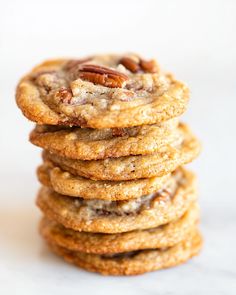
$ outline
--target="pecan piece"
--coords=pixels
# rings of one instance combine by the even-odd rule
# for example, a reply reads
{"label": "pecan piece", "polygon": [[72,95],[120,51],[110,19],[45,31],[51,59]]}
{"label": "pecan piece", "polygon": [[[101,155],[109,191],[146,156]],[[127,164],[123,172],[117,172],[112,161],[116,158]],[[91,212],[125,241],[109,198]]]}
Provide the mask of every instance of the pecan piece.
{"label": "pecan piece", "polygon": [[57,91],[55,95],[56,99],[57,97],[61,103],[70,104],[71,102],[71,100],[73,96],[72,92],[69,88],[63,87]]}
{"label": "pecan piece", "polygon": [[157,65],[155,61],[156,60],[151,60],[147,61],[142,59],[141,58],[139,63],[141,68],[144,72],[153,73],[157,72]]}
{"label": "pecan piece", "polygon": [[128,132],[123,128],[112,128],[112,136],[117,137],[122,137],[128,135]]}
{"label": "pecan piece", "polygon": [[141,70],[140,65],[131,58],[127,57],[123,57],[122,59],[121,57],[120,64],[121,64],[126,68],[132,72],[132,73],[136,73]]}
{"label": "pecan piece", "polygon": [[99,66],[97,65],[83,64],[79,66],[79,71],[78,75],[80,79],[86,80],[95,84],[99,84],[107,87],[114,88],[122,88],[124,84],[125,81],[128,80],[128,76],[124,74],[106,67]]}

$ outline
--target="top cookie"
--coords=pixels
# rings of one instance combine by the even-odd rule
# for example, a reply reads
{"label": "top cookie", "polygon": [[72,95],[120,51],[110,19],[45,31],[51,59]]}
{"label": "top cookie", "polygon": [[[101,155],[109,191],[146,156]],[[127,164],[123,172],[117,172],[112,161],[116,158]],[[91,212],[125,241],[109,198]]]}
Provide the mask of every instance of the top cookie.
{"label": "top cookie", "polygon": [[17,88],[16,97],[17,104],[27,118],[39,124],[44,124],[74,126],[80,126],[100,129],[103,128],[119,128],[159,123],[180,115],[185,111],[189,96],[188,88],[182,83],[174,79],[172,75],[164,73],[158,66],[154,60],[145,60],[133,54],[123,56],[119,55],[101,55],[75,60],[53,60],[45,62],[35,68],[21,80]]}

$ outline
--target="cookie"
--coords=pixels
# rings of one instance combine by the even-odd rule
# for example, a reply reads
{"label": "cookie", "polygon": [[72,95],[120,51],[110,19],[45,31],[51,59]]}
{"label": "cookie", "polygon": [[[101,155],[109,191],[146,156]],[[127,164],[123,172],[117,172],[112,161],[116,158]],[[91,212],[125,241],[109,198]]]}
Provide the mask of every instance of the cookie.
{"label": "cookie", "polygon": [[114,255],[107,255],[89,254],[77,251],[72,251],[54,244],[49,244],[50,248],[58,255],[63,257],[66,261],[89,271],[98,272],[104,275],[134,275],[175,266],[186,261],[200,252],[202,245],[202,238],[199,232],[195,229],[187,238],[187,239],[171,247],[167,248],[145,250],[141,250]]}
{"label": "cookie", "polygon": [[74,175],[78,175],[87,178],[98,180],[107,180],[116,181],[129,180],[154,177],[160,177],[173,171],[178,167],[191,161],[199,155],[200,147],[199,142],[192,134],[186,124],[180,124],[180,128],[183,134],[184,139],[181,145],[175,148],[170,146],[166,147],[165,149],[153,154],[144,156],[143,155],[114,158],[110,158],[103,160],[86,161],[70,159],[54,154],[48,152],[44,152],[43,157],[46,160],[50,160],[64,170],[69,172]]}
{"label": "cookie", "polygon": [[182,139],[181,132],[177,129],[178,123],[178,119],[173,119],[161,124],[146,125],[128,128],[98,129],[94,129],[75,127],[72,128],[48,125],[37,125],[30,135],[30,142],[57,155],[74,159],[87,160],[94,160],[103,159],[111,157],[113,158],[132,155],[144,155],[156,152],[164,146],[169,145],[174,146],[174,147],[180,144]]}
{"label": "cookie", "polygon": [[172,182],[166,187],[157,192],[131,200],[121,201],[111,201],[95,199],[96,200],[87,200],[80,198],[75,198],[61,195],[46,187],[42,187],[37,198],[37,204],[44,214],[49,218],[69,228],[80,231],[110,233],[116,233],[142,229],[153,228],[179,218],[185,213],[196,199],[195,177],[191,172],[182,169],[182,172],[178,171],[172,178]]}
{"label": "cookie", "polygon": [[161,177],[155,177],[151,178],[141,179],[126,181],[117,181],[93,180],[74,175],[68,172],[62,170],[51,162],[48,161],[38,167],[37,171],[37,175],[39,180],[43,185],[51,188],[60,194],[76,197],[80,197],[86,199],[96,199],[98,198],[102,200],[126,200],[135,198],[154,192],[152,191],[157,191],[164,187],[165,183],[168,182],[171,175],[167,174]]}
{"label": "cookie", "polygon": [[40,223],[40,233],[49,242],[72,251],[77,251],[95,254],[107,254],[127,252],[146,249],[163,248],[170,247],[186,239],[190,233],[195,228],[199,218],[199,206],[195,203],[190,208],[181,218],[168,224],[151,229],[127,232],[118,234],[110,234],[94,233],[80,232],[65,228],[65,227],[60,224],[48,219],[45,216]]}
{"label": "cookie", "polygon": [[134,55],[101,55],[75,60],[50,60],[43,63],[35,68],[21,80],[17,88],[16,95],[16,101],[19,107],[27,118],[39,124],[79,126],[94,128],[98,129],[107,128],[120,128],[150,124],[156,124],[181,115],[186,109],[189,97],[189,91],[185,84],[176,80],[172,75],[164,73],[158,66],[154,60],[147,61],[138,56]]}

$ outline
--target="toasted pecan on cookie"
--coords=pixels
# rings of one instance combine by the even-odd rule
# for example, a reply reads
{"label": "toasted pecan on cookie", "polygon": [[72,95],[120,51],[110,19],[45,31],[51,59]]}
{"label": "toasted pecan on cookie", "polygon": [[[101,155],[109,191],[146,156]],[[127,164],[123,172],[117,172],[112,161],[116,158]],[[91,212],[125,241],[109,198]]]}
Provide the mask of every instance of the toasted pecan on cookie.
{"label": "toasted pecan on cookie", "polygon": [[[189,96],[189,90],[183,83],[175,80],[173,76],[160,70],[155,61],[146,61],[138,56],[134,55],[100,55],[78,60],[50,60],[43,63],[35,68],[21,80],[17,88],[16,95],[16,100],[19,107],[27,118],[39,124],[75,126],[80,126],[100,129],[103,128],[120,128],[159,123],[178,116],[185,112]],[[138,65],[134,71],[134,63]],[[127,57],[129,61],[127,64]]]}

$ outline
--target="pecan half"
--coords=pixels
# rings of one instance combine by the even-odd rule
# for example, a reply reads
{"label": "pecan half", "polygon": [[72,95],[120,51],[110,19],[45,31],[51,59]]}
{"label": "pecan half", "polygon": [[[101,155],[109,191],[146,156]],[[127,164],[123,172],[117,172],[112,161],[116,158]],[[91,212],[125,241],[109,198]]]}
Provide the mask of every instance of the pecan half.
{"label": "pecan half", "polygon": [[97,65],[83,64],[79,66],[79,71],[78,75],[80,79],[86,80],[95,84],[99,84],[107,87],[114,88],[122,88],[124,84],[125,81],[128,80],[128,76],[124,74],[106,67],[99,66]]}
{"label": "pecan half", "polygon": [[124,57],[118,62],[121,64],[127,69],[133,73],[136,73],[141,71],[149,73],[153,73],[157,72],[157,65],[155,61],[155,60],[146,61],[146,60],[140,58],[138,62],[129,57]]}
{"label": "pecan half", "polygon": [[58,98],[61,103],[71,104],[71,100],[73,96],[72,92],[69,88],[63,87],[62,88],[58,90],[55,94],[55,97]]}

